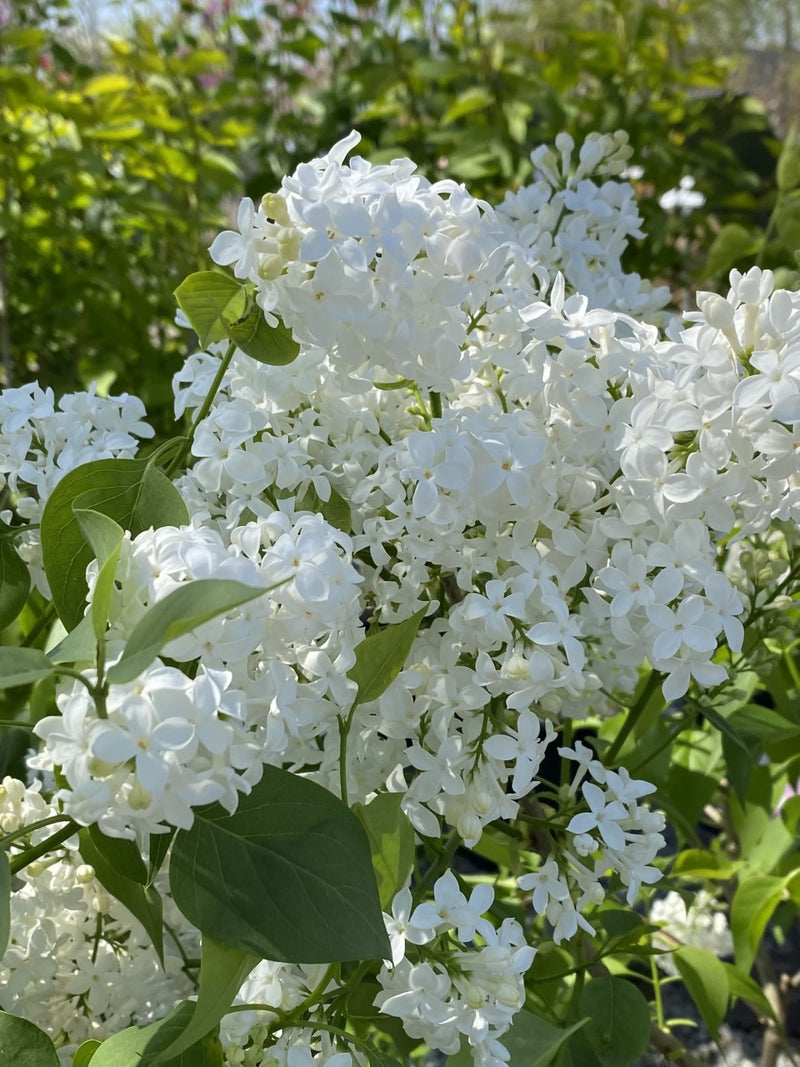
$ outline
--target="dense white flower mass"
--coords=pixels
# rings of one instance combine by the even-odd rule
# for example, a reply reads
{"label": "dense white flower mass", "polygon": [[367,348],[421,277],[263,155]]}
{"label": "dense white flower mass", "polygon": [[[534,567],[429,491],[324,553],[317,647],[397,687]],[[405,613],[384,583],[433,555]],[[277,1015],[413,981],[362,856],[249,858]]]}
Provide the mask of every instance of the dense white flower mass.
{"label": "dense white flower mass", "polygon": [[[198,417],[190,468],[175,481],[190,512],[190,525],[149,530],[123,542],[111,603],[106,653],[112,663],[146,610],[182,585],[204,577],[231,578],[264,593],[173,641],[134,682],[112,686],[101,716],[86,685],[69,678],[58,684],[57,711],[35,727],[44,748],[29,761],[35,770],[59,769],[57,800],[77,822],[144,844],[150,835],[192,826],[196,807],[216,800],[231,812],[269,765],[290,768],[362,804],[381,791],[402,794],[402,808],[421,839],[450,833],[474,847],[490,824],[533,811],[548,754],[568,762],[559,797],[567,817],[547,837],[516,882],[553,942],[594,930],[591,911],[620,886],[629,906],[657,878],[664,819],[643,801],[655,787],[602,760],[582,741],[557,746],[564,723],[612,714],[630,702],[643,666],[654,668],[667,703],[727,680],[724,653],[742,650],[744,617],[782,576],[754,564],[747,540],[784,524],[788,540],[800,519],[800,294],[776,291],[770,271],[732,272],[729,295],[698,294],[698,311],[664,334],[658,325],[667,294],[622,269],[622,252],[640,225],[631,185],[619,179],[629,154],[625,137],[594,136],[577,150],[567,135],[532,155],[536,179],[494,209],[451,181],[428,183],[405,158],[378,167],[347,155],[359,141],[354,133],[322,157],[302,165],[259,204],[243,200],[236,225],[215,239],[210,257],[251,286],[268,322],[290,327],[301,353],[289,366],[265,365],[236,350],[208,407],[204,407],[226,345],[192,355],[174,379],[176,417]],[[525,999],[522,976],[535,958],[518,921],[493,915],[491,886],[466,887],[448,870],[419,902],[404,888],[385,917],[393,954],[378,974],[377,1010],[400,1021],[407,1035],[452,1055],[468,1045],[479,1067],[498,1067],[508,1059],[501,1039]],[[2,470],[22,516],[35,519],[62,471],[90,458],[131,454],[148,429],[134,400],[70,399],[55,413],[51,395],[32,387],[0,394]],[[364,1058],[325,1034],[277,1024],[322,978],[308,969],[264,962],[251,975],[239,1001],[263,1007],[226,1016],[222,1033],[230,1064],[350,1067]],[[349,672],[367,632],[421,613],[425,616],[404,668],[379,698],[355,705],[343,748],[339,724],[357,696]],[[459,946],[448,955],[435,951],[438,937]]]}

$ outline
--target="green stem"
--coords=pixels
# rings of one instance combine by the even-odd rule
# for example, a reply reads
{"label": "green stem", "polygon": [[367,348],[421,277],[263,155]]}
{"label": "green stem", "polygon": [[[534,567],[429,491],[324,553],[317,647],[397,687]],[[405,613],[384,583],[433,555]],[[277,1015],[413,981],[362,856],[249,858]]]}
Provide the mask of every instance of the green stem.
{"label": "green stem", "polygon": [[14,875],[40,857],[46,854],[76,834],[81,828],[70,819],[70,824],[54,834],[38,845],[24,851],[10,861],[10,872]]}
{"label": "green stem", "polygon": [[416,886],[413,895],[414,904],[418,903],[435,880],[450,867],[451,860],[461,843],[461,839],[456,831],[453,831],[438,858],[429,868]]}
{"label": "green stem", "polygon": [[7,727],[15,727],[25,729],[34,729],[36,723],[22,722],[12,719],[0,719],[0,728]]}
{"label": "green stem", "polygon": [[431,418],[442,418],[442,401],[441,394],[436,391],[430,391],[429,393],[431,413]]}
{"label": "green stem", "polygon": [[29,835],[37,830],[57,823],[66,822],[73,823],[70,817],[62,814],[52,816],[24,826],[3,836],[0,840],[0,848],[5,849],[16,840]]}
{"label": "green stem", "polygon": [[192,423],[188,432],[188,438],[186,446],[176,454],[166,471],[168,477],[173,477],[190,453],[193,437],[199,425],[207,416],[217,392],[226,373],[236,349],[236,343],[231,341],[225,354],[222,358],[208,394],[205,398]]}
{"label": "green stem", "polygon": [[656,1021],[658,1028],[662,1031],[666,1029],[663,1008],[663,1004],[660,979],[654,956],[650,956],[650,965],[654,999],[656,1011]]}
{"label": "green stem", "polygon": [[629,710],[626,718],[619,732],[604,755],[604,762],[608,767],[616,760],[625,742],[641,717],[651,697],[660,684],[662,676],[659,671],[651,670],[649,677],[637,701]]}
{"label": "green stem", "polygon": [[344,804],[349,806],[349,794],[347,780],[347,752],[348,738],[354,714],[358,704],[358,698],[350,708],[346,720],[338,715],[338,723],[340,743],[339,748],[339,777],[341,798]]}

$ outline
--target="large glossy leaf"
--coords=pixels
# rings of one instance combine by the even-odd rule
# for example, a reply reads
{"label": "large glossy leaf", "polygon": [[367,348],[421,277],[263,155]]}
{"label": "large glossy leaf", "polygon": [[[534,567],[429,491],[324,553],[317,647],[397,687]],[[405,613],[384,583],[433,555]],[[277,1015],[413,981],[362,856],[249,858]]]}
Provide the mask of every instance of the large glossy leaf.
{"label": "large glossy leaf", "polygon": [[188,633],[211,619],[262,595],[267,590],[224,579],[201,579],[179,587],[150,608],[133,629],[121,658],[108,672],[109,681],[115,684],[129,682],[148,667],[164,646],[176,638]]}
{"label": "large glossy leaf", "polygon": [[170,861],[170,885],[181,912],[204,933],[225,944],[272,960],[313,963],[389,957],[390,945],[383,925],[367,837],[358,819],[341,801],[321,786],[293,774],[268,766],[249,796],[243,796],[232,815],[217,804],[196,810],[193,828],[177,832]]}
{"label": "large glossy leaf", "polygon": [[427,609],[423,608],[408,619],[400,623],[384,627],[364,639],[356,648],[356,662],[346,676],[358,684],[357,705],[377,699],[395,679],[404,665]]}
{"label": "large glossy leaf", "polygon": [[25,605],[30,589],[30,571],[8,539],[1,539],[0,544],[0,631],[8,626],[19,614]]}
{"label": "large glossy leaf", "polygon": [[[144,885],[139,881],[120,872],[114,865],[114,859],[121,855],[121,851],[110,845],[98,845],[87,828],[79,832],[79,850],[83,859],[94,868],[96,876],[102,885],[140,921],[148,934],[159,957],[163,961],[162,901],[157,891],[151,886]],[[125,867],[140,874],[139,868],[128,854]],[[147,872],[141,864],[145,877]]]}
{"label": "large glossy leaf", "polygon": [[29,684],[52,675],[56,669],[55,664],[40,650],[32,648],[2,646],[0,650],[0,689],[12,688],[21,685]]}
{"label": "large glossy leaf", "polygon": [[205,934],[202,941],[199,991],[195,1011],[184,1032],[164,1052],[165,1057],[174,1057],[184,1052],[214,1029],[230,1007],[241,985],[259,961],[259,957],[239,949],[226,946]]}
{"label": "large glossy leaf", "polygon": [[85,571],[95,554],[81,533],[73,508],[96,511],[111,518],[134,536],[149,528],[170,525],[181,526],[188,522],[188,512],[177,490],[162,472],[144,460],[110,459],[84,464],[65,475],[46,502],[41,524],[41,535],[43,562],[57,611],[68,630],[74,629],[82,619],[87,591]]}
{"label": "large glossy leaf", "polygon": [[0,1064],[9,1067],[59,1067],[59,1059],[52,1041],[47,1034],[29,1021],[0,1010]]}
{"label": "large glossy leaf", "polygon": [[167,1060],[162,1054],[184,1031],[194,1013],[195,1006],[193,1002],[184,1001],[177,1005],[165,1018],[143,1028],[131,1027],[107,1038],[96,1050],[89,1061],[90,1067],[223,1067],[224,1059],[221,1044],[216,1036],[210,1034],[182,1053]]}

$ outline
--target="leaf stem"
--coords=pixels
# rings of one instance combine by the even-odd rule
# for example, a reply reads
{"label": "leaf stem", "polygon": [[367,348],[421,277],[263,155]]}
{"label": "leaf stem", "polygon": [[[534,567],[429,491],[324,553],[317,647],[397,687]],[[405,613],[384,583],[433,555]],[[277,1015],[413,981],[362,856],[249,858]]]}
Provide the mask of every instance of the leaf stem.
{"label": "leaf stem", "polygon": [[63,814],[59,814],[28,824],[3,836],[0,840],[0,848],[5,849],[15,841],[47,826],[62,822],[67,822],[72,823],[72,819],[68,816]]}
{"label": "leaf stem", "polygon": [[199,425],[207,416],[217,392],[226,373],[236,349],[236,343],[231,341],[220,363],[210,389],[201,406],[198,410],[188,432],[186,444],[182,450],[178,451],[166,470],[167,477],[173,477],[189,455],[194,435]]}
{"label": "leaf stem", "polygon": [[80,827],[70,819],[70,824],[54,834],[39,844],[24,851],[10,861],[10,870],[12,874],[16,874],[38,858],[46,854],[76,834]]}
{"label": "leaf stem", "polygon": [[651,697],[661,682],[662,675],[657,670],[652,670],[637,701],[629,710],[626,718],[619,732],[604,755],[604,762],[608,765],[612,764],[617,758],[625,742],[641,717]]}

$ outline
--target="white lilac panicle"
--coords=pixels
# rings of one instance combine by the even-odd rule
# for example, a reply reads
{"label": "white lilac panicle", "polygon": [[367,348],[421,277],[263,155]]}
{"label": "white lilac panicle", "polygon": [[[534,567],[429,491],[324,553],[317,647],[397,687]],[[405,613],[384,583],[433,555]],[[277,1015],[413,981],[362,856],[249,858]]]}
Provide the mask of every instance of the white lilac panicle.
{"label": "white lilac panicle", "polygon": [[[92,867],[82,861],[74,837],[44,861],[35,861],[19,872],[10,896],[11,932],[8,947],[0,963],[4,1010],[28,1019],[52,1035],[69,1063],[77,1046],[87,1039],[101,1040],[134,1023],[144,1025],[157,1020],[193,991],[190,981],[183,971],[181,958],[168,938],[165,942],[165,963],[163,969],[146,933],[132,915],[102,888]],[[42,795],[40,781],[28,786],[7,776],[0,786],[0,826],[6,834],[59,813]],[[183,949],[194,956],[199,946],[197,933],[189,928],[165,891],[165,918],[183,941]],[[52,833],[52,827],[34,831],[30,839],[35,843]],[[11,859],[18,849],[12,844]]]}
{"label": "white lilac panicle", "polygon": [[696,895],[692,903],[688,905],[681,895],[673,891],[653,901],[649,913],[650,922],[661,925],[662,931],[654,942],[665,951],[656,956],[656,961],[661,968],[672,974],[678,973],[671,957],[672,951],[684,945],[705,949],[719,958],[733,956],[733,939],[724,910],[707,891],[701,889]]}
{"label": "white lilac panicle", "polygon": [[[434,901],[420,903],[409,916],[410,894],[406,889],[395,897],[392,917],[384,916],[393,944],[393,961],[385,963],[377,977],[382,989],[374,1003],[382,1013],[399,1018],[407,1035],[451,1055],[457,1052],[464,1036],[477,1064],[502,1050],[501,1037],[508,1029],[515,1013],[523,1006],[525,994],[522,976],[532,964],[536,951],[526,943],[523,929],[514,919],[506,919],[498,928],[485,916],[493,904],[494,890],[486,883],[477,883],[467,899],[452,871],[448,871],[433,884]],[[426,946],[440,933],[456,938],[464,947],[443,963],[441,953],[416,963],[407,956],[408,946]],[[424,948],[411,950],[416,956],[426,952]]]}
{"label": "white lilac panicle", "polygon": [[[194,807],[213,798],[232,810],[268,764],[292,768],[338,793],[341,783],[339,716],[356,698],[350,670],[367,630],[425,615],[404,668],[380,698],[354,707],[346,751],[348,800],[364,803],[380,791],[396,792],[417,834],[439,839],[448,825],[471,847],[495,820],[513,820],[538,787],[543,762],[564,721],[614,713],[631,702],[643,666],[660,672],[666,701],[727,680],[726,657],[742,650],[744,617],[778,590],[787,565],[754,541],[793,546],[800,515],[800,294],[777,290],[771,271],[732,272],[728,294],[698,294],[698,311],[664,333],[657,323],[666,294],[622,269],[624,247],[641,232],[634,191],[621,177],[631,153],[624,135],[592,136],[579,147],[566,135],[532,153],[534,180],[494,209],[451,181],[429,183],[406,158],[375,167],[352,153],[355,133],[298,169],[259,203],[244,200],[234,229],[213,241],[211,258],[250,286],[269,324],[282,319],[301,346],[288,367],[266,365],[236,351],[206,407],[222,353],[220,345],[192,355],[173,379],[176,417],[198,420],[189,470],[175,481],[191,515],[189,526],[144,532],[123,543],[110,612],[107,661],[112,663],[145,611],[183,583],[224,576],[266,590],[262,596],[178,639],[134,684],[113,687],[101,720],[82,686],[59,685],[58,714],[41,721],[35,769],[61,768],[60,803],[79,821],[128,838],[192,824]],[[465,1037],[480,1067],[497,1067],[529,959],[518,930],[497,928],[449,877],[416,909],[401,895],[388,918],[394,963],[381,971],[381,1010],[400,1018],[409,1035],[453,1052]],[[591,929],[591,910],[620,884],[629,903],[657,878],[664,819],[644,803],[653,788],[603,764],[580,742],[558,753],[573,763],[569,824],[520,884],[556,942]],[[131,454],[148,431],[137,400],[75,397],[57,410],[51,394],[34,386],[0,394],[0,469],[19,517],[35,519],[60,473],[85,458]],[[319,1063],[346,1053],[294,1030],[269,1050],[270,1064],[300,1057],[303,1041]],[[424,950],[446,927],[473,942],[452,973]],[[258,976],[291,992],[298,976],[283,969]],[[200,664],[191,680],[171,662]]]}
{"label": "white lilac panicle", "polygon": [[[145,420],[145,408],[140,398],[126,394],[106,397],[98,396],[94,385],[87,391],[66,395],[56,402],[52,389],[43,389],[34,383],[0,391],[0,488],[7,491],[7,499],[22,520],[37,525],[50,494],[64,475],[82,464],[103,459],[134,458],[141,440],[151,438],[155,432]],[[41,552],[38,530],[22,533],[16,545],[29,567],[37,587],[47,598],[51,593],[41,565]]]}

